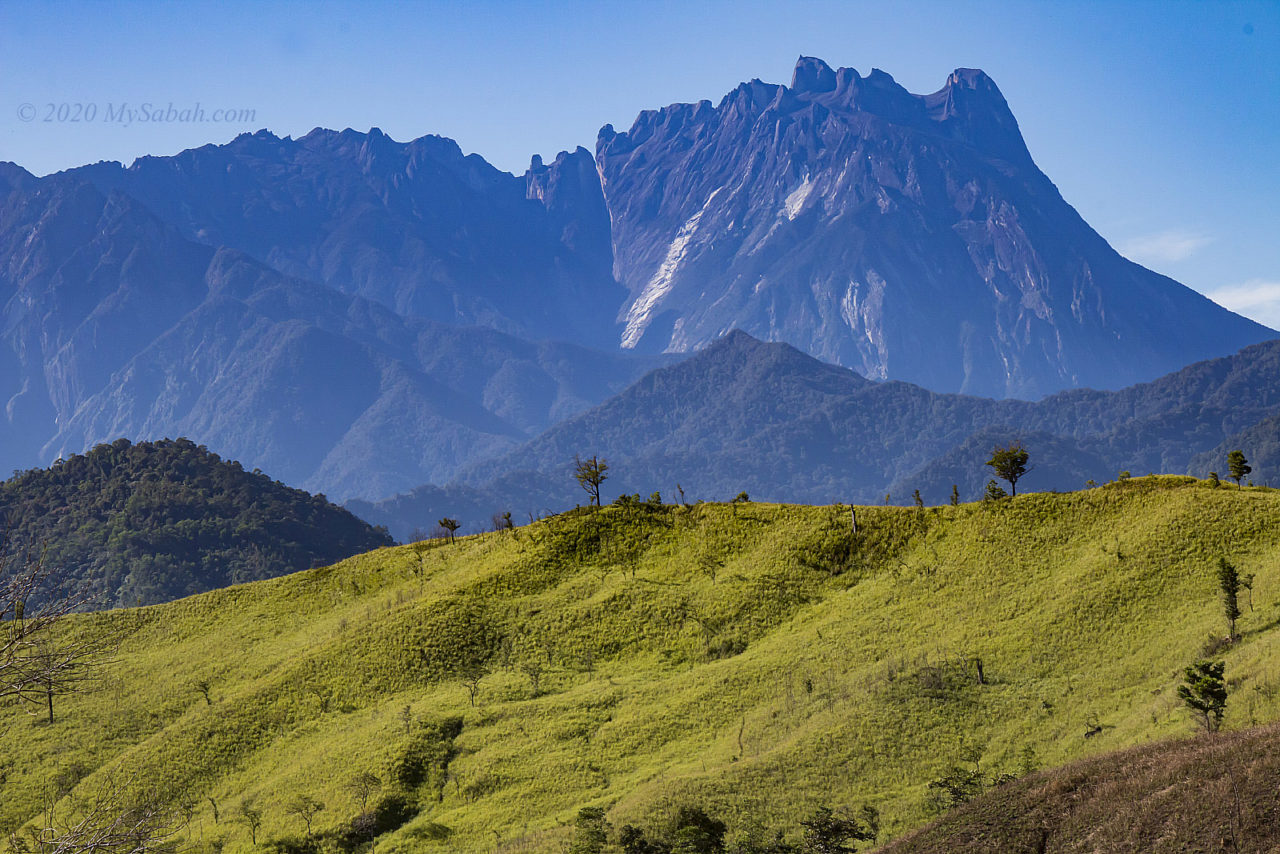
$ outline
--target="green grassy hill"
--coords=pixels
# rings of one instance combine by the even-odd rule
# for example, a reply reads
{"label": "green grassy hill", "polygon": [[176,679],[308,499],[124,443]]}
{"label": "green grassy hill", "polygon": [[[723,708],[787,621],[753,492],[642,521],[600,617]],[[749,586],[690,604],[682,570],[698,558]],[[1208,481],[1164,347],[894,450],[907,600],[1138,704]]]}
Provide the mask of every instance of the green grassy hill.
{"label": "green grassy hill", "polygon": [[[822,805],[879,808],[884,839],[901,836],[931,819],[927,782],[976,759],[986,773],[1015,772],[1031,758],[1042,767],[1194,731],[1175,693],[1182,669],[1226,632],[1213,569],[1222,555],[1256,577],[1239,642],[1220,651],[1232,688],[1225,725],[1231,729],[1279,719],[1280,493],[1160,476],[1069,494],[1032,494],[996,504],[933,508],[857,507],[858,533],[850,534],[849,508],[765,505],[629,506],[571,514],[510,532],[384,549],[327,567],[143,609],[77,616],[76,631],[123,633],[116,660],[95,692],[61,699],[54,725],[0,706],[0,832],[31,819],[50,790],[89,791],[108,770],[193,798],[191,836],[229,852],[251,850],[248,828],[232,818],[246,798],[264,812],[257,844],[303,833],[302,823],[284,808],[299,793],[324,802],[316,832],[338,829],[363,810],[350,781],[364,771],[383,780],[370,805],[402,789],[421,809],[378,841],[377,850],[562,851],[581,806],[604,806],[613,825],[656,827],[680,804],[697,804],[728,823],[730,839],[754,826],[777,827],[795,838],[798,820]],[[465,679],[486,661],[473,706]],[[212,685],[208,703],[195,686],[200,679]]]}

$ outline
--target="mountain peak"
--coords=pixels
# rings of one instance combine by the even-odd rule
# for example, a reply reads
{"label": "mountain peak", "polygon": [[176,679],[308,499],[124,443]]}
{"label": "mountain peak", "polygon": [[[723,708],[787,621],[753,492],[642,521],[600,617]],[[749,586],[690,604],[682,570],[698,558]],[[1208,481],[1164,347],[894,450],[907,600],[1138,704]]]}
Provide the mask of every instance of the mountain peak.
{"label": "mountain peak", "polygon": [[[1010,107],[991,78],[978,68],[956,68],[935,94],[915,95],[880,68],[866,74],[801,55],[788,88],[755,80],[738,85],[712,109],[683,105],[642,113],[627,133],[601,132],[596,159],[610,218],[614,273],[630,294],[617,316],[624,329],[620,345],[648,352],[696,351],[736,326],[767,340],[782,340],[874,379],[897,379],[972,394],[1031,397],[1082,384],[1115,387],[1270,334],[1254,323],[1213,311],[1190,292],[1173,293],[1168,281],[1123,262],[1080,218],[1033,162]],[[1212,328],[1227,325],[1236,337],[1226,345]],[[1143,328],[1142,344],[1133,336],[1129,322]],[[935,325],[923,335],[921,317]]]}
{"label": "mountain peak", "polygon": [[1016,120],[1004,97],[992,78],[980,69],[957,68],[949,75],[943,88],[923,99],[932,120],[949,129],[949,133],[979,148],[1011,161],[1029,161],[1030,157]]}
{"label": "mountain peak", "polygon": [[982,69],[968,68],[956,68],[947,79],[946,87],[960,86],[964,88],[1000,92],[993,81]]}
{"label": "mountain peak", "polygon": [[790,87],[793,91],[807,93],[819,93],[833,91],[836,87],[836,72],[822,60],[815,57],[800,56],[794,70]]}

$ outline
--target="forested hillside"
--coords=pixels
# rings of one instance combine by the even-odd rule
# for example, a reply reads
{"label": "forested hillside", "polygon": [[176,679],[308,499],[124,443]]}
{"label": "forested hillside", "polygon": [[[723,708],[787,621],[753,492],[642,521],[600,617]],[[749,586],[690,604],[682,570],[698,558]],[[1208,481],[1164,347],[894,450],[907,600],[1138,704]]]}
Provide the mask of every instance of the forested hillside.
{"label": "forested hillside", "polygon": [[1037,491],[1081,489],[1087,481],[1106,482],[1125,469],[1137,474],[1222,472],[1227,451],[1239,448],[1253,461],[1255,483],[1280,482],[1274,427],[1280,403],[1280,341],[1254,345],[1228,357],[1197,363],[1154,381],[1113,392],[1083,389],[1065,392],[1034,402],[942,394],[902,382],[873,383],[849,370],[821,362],[786,345],[764,343],[736,330],[687,361],[653,371],[605,403],[564,421],[508,454],[471,466],[449,487],[426,486],[378,503],[350,502],[353,512],[405,538],[414,527],[430,528],[441,515],[460,516],[467,522],[487,521],[494,511],[510,510],[519,518],[568,508],[585,499],[569,472],[574,454],[600,454],[612,465],[605,492],[674,495],[679,484],[691,499],[726,500],[743,491],[760,500],[875,503],[909,504],[917,488],[927,503],[946,503],[955,484],[963,501],[980,499],[991,473],[985,464],[994,445],[1020,439],[1031,450],[1033,470],[1024,486]]}
{"label": "forested hillside", "polygon": [[[628,824],[653,841],[673,842],[673,823],[698,811],[724,824],[728,850],[752,838],[799,844],[804,822],[825,807],[860,817],[877,810],[880,844],[923,826],[947,806],[946,782],[963,779],[970,795],[1009,776],[1197,731],[1196,719],[1177,694],[1186,667],[1205,656],[1224,660],[1228,687],[1224,728],[1236,730],[1280,717],[1280,492],[1173,477],[1143,477],[1069,494],[1029,494],[994,502],[923,508],[629,502],[567,514],[514,530],[380,550],[332,566],[150,607],[74,617],[67,636],[120,638],[99,687],[57,698],[54,724],[0,704],[0,832],[13,830],[39,813],[50,790],[81,798],[113,780],[141,780],[182,807],[189,843],[208,852],[357,850],[375,840],[377,851],[562,852],[573,841],[582,808],[597,808],[611,846]],[[1224,557],[1251,579],[1233,640],[1229,642],[1216,567]]]}
{"label": "forested hillside", "polygon": [[8,550],[14,561],[42,560],[59,592],[90,597],[88,607],[153,604],[236,583],[259,580],[329,563],[393,543],[385,531],[373,528],[325,499],[284,485],[259,472],[249,472],[186,439],[131,444],[123,439],[59,461],[52,468],[22,471],[0,485],[0,518],[7,526]]}

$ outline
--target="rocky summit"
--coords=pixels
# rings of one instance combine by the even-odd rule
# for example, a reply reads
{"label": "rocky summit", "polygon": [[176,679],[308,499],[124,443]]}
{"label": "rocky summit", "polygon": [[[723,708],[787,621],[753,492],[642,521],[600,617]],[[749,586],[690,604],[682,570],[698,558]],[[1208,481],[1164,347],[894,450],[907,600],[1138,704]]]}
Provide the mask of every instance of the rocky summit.
{"label": "rocky summit", "polygon": [[957,69],[933,95],[913,95],[879,69],[864,77],[852,68],[832,69],[819,59],[801,57],[789,87],[751,80],[713,104],[708,101],[643,112],[625,134],[606,126],[599,136],[597,160],[612,221],[615,273],[630,295],[621,312],[621,347],[681,352],[697,350],[735,327],[767,340],[782,340],[874,379],[904,379],[936,390],[1031,398],[1068,387],[1118,388],[1269,337],[1272,331],[1236,316],[1176,282],[1124,259],[1089,227],[1033,162],[1011,111],[994,82],[980,70]]}

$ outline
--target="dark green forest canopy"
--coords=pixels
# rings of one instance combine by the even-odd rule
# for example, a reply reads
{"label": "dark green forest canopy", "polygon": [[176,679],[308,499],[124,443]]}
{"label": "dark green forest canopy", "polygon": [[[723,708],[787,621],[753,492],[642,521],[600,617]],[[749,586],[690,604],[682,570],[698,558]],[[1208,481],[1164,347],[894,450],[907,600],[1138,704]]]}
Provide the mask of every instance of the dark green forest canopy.
{"label": "dark green forest canopy", "polygon": [[286,486],[257,471],[249,472],[187,439],[137,443],[121,439],[55,463],[51,468],[22,471],[0,485],[0,516],[7,528],[10,564],[40,557],[51,575],[50,586],[60,594],[94,597],[87,607],[98,608],[158,603],[233,584],[263,579],[333,562],[393,543],[385,530],[372,527],[324,497]]}

